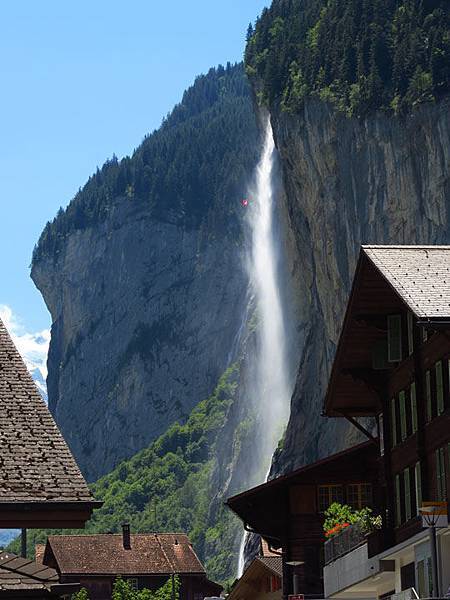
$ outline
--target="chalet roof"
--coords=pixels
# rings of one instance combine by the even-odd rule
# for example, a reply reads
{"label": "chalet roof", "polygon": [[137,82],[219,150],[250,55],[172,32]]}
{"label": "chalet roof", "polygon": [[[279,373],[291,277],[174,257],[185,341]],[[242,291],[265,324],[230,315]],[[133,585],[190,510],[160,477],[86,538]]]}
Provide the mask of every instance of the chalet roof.
{"label": "chalet roof", "polygon": [[159,534],[131,534],[131,549],[124,549],[122,534],[72,535],[49,536],[45,553],[44,562],[48,562],[50,555],[54,557],[58,570],[64,575],[72,574],[109,575],[184,574],[194,574],[205,575],[205,570],[186,535],[173,533]]}
{"label": "chalet roof", "polygon": [[0,319],[0,508],[3,503],[84,502],[93,502],[93,497],[71,453],[38,391],[23,361],[15,347],[4,325]]}
{"label": "chalet roof", "polygon": [[50,592],[52,586],[59,583],[59,577],[56,571],[43,565],[21,557],[9,552],[0,552],[0,598],[7,593],[22,593],[27,596],[32,591],[41,592]]}
{"label": "chalet roof", "polygon": [[387,383],[389,368],[375,370],[373,366],[374,349],[387,345],[387,316],[411,311],[417,323],[432,329],[450,328],[450,246],[370,246],[362,246],[354,277],[352,288],[328,384],[324,409],[325,415],[337,417],[346,415],[356,417],[373,416],[381,412],[380,392]]}
{"label": "chalet roof", "polygon": [[363,246],[363,251],[414,314],[421,319],[450,319],[450,246]]}

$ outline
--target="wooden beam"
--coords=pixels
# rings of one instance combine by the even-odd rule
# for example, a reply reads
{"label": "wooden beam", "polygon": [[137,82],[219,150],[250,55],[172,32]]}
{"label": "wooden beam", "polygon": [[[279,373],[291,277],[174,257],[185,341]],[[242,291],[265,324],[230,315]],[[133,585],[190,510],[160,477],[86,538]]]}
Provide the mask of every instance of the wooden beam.
{"label": "wooden beam", "polygon": [[345,418],[354,426],[368,438],[369,440],[378,445],[379,442],[377,438],[375,437],[366,429],[355,419],[351,416],[342,412],[342,416]]}

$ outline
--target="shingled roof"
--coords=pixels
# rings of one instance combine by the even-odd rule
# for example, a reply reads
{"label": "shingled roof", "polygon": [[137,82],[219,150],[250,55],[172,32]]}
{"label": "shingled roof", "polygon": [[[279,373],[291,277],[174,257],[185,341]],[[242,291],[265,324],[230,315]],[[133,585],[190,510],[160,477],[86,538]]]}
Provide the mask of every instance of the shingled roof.
{"label": "shingled roof", "polygon": [[59,584],[59,577],[57,572],[53,569],[49,568],[44,565],[18,556],[9,552],[0,552],[0,598],[22,597],[38,597],[59,598],[59,592],[64,590],[65,593],[71,593],[76,591],[80,587],[77,584],[68,586]]}
{"label": "shingled roof", "polygon": [[182,574],[192,574],[205,575],[205,570],[195,553],[187,536],[183,534],[131,534],[131,549],[124,549],[123,538],[121,534],[73,535],[49,536],[43,562],[53,564],[52,557],[62,575],[120,575]]}
{"label": "shingled roof", "polygon": [[363,246],[363,251],[391,286],[419,319],[450,319],[450,246]]}
{"label": "shingled roof", "polygon": [[4,325],[0,319],[0,511],[3,504],[12,503],[93,503],[93,497],[70,451],[58,429],[46,405],[42,399],[23,361],[15,347]]}

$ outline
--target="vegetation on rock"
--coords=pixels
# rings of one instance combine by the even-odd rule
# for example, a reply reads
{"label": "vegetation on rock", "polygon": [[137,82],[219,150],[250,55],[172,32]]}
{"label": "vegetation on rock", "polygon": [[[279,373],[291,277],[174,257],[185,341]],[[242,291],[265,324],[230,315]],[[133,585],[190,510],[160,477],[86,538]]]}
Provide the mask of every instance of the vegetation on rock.
{"label": "vegetation on rock", "polygon": [[133,210],[150,212],[155,218],[178,224],[187,228],[196,227],[204,220],[208,221],[209,230],[224,231],[237,227],[238,220],[236,214],[240,206],[238,201],[257,160],[257,128],[252,106],[250,88],[241,65],[228,65],[209,70],[207,75],[198,77],[193,86],[185,92],[182,100],[165,119],[159,129],[147,137],[132,155],[119,161],[115,156],[93,175],[73,199],[65,211],[61,208],[54,220],[47,224],[33,253],[33,262],[45,257],[56,259],[70,233],[101,223],[109,216],[117,215],[117,227],[120,226],[120,209],[124,206]]}
{"label": "vegetation on rock", "polygon": [[418,104],[434,100],[448,92],[450,85],[450,6],[447,0],[312,0],[274,0],[271,7],[263,11],[254,28],[249,26],[245,58],[247,74],[257,78],[260,89],[260,100],[270,104],[279,103],[285,111],[300,111],[305,97],[314,96],[331,103],[347,115],[361,115],[377,109],[399,112],[409,109]]}

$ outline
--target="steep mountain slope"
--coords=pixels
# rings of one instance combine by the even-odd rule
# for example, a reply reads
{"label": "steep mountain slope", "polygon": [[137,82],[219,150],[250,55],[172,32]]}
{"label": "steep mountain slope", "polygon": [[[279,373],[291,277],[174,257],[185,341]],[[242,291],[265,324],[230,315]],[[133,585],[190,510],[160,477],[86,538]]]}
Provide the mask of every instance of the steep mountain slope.
{"label": "steep mountain slope", "polygon": [[209,395],[224,371],[235,358],[247,286],[240,253],[242,197],[256,160],[258,134],[248,86],[241,65],[215,68],[195,82],[158,131],[147,137],[131,158],[109,160],[45,229],[33,254],[32,276],[51,313],[53,322],[49,358],[48,392],[50,409],[88,480],[93,481],[154,440],[177,420],[184,421],[198,402]]}
{"label": "steep mountain slope", "polygon": [[[254,31],[250,30],[247,51],[247,69],[260,102],[268,106],[282,165],[286,207],[297,249],[293,258],[301,308],[299,324],[303,335],[302,356],[284,447],[276,456],[275,471],[283,472],[341,448],[356,431],[341,420],[325,420],[320,417],[325,388],[361,243],[450,243],[450,116],[449,109],[450,23],[448,2],[436,0],[424,3],[413,0],[381,2],[325,0],[275,0],[269,10],[264,11]],[[424,95],[415,87],[418,68],[427,73],[428,87]],[[353,84],[363,83],[365,102],[355,101]],[[347,55],[354,57],[356,66],[348,71],[341,66]],[[382,82],[378,95],[369,91],[371,77]],[[384,42],[382,54],[376,53],[382,38]],[[326,78],[314,79],[322,70]],[[405,81],[397,79],[401,70]]]}

